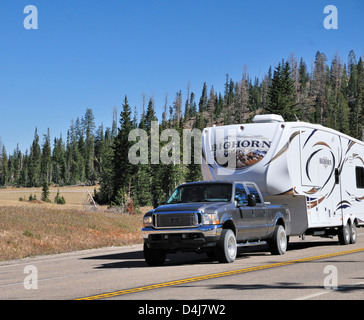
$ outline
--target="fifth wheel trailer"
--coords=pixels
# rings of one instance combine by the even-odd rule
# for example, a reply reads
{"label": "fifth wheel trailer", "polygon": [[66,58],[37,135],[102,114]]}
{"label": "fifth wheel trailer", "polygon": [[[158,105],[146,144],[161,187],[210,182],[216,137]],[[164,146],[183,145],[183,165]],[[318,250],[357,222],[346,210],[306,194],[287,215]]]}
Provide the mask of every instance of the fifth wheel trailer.
{"label": "fifth wheel trailer", "polygon": [[285,122],[281,116],[275,115],[256,115],[251,123],[226,126],[205,128],[202,134],[202,173],[205,181],[215,180],[250,181],[257,183],[266,201],[286,206],[291,215],[292,225],[291,235],[314,235],[331,237],[335,235],[339,236],[340,244],[356,243],[356,227],[364,226],[364,143],[356,139],[324,126],[297,121],[293,122]]}

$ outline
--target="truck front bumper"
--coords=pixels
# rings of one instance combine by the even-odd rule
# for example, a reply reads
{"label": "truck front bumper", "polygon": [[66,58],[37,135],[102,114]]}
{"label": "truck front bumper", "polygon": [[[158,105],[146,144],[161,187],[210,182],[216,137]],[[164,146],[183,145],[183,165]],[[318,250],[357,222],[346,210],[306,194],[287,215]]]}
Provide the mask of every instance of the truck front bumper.
{"label": "truck front bumper", "polygon": [[219,239],[222,231],[222,225],[204,225],[194,228],[160,228],[160,229],[149,227],[142,229],[142,236],[145,242],[149,247],[163,249],[173,251],[185,250],[187,251],[201,249],[205,247],[213,247]]}

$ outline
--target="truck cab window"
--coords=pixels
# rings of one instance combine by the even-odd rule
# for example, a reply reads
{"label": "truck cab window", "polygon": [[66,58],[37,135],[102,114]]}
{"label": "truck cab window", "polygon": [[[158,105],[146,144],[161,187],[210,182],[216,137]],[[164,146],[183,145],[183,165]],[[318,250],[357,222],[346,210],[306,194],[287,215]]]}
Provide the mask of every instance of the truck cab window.
{"label": "truck cab window", "polygon": [[235,190],[235,200],[239,202],[237,203],[240,205],[248,205],[248,201],[246,192],[244,186],[241,184],[237,184]]}
{"label": "truck cab window", "polygon": [[261,203],[261,200],[259,194],[254,185],[250,184],[247,184],[248,189],[250,194],[254,195],[256,199],[256,203]]}
{"label": "truck cab window", "polygon": [[216,183],[206,184],[202,183],[200,184],[188,184],[180,186],[174,191],[172,195],[167,202],[167,204],[185,203],[196,202],[227,202],[231,201],[232,191],[232,184],[228,183],[224,184]]}

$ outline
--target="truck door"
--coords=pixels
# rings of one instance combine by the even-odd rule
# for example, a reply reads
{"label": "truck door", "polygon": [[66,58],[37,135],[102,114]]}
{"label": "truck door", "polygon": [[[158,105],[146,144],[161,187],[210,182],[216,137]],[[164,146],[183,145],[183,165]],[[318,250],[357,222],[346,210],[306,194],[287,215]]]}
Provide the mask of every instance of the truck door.
{"label": "truck door", "polygon": [[[246,189],[243,184],[237,184],[235,187],[235,199],[238,203],[238,206],[235,210],[234,218],[237,228],[237,240],[256,240],[265,236],[267,231],[267,217],[266,217],[264,204],[262,204],[261,198],[254,184],[248,184]],[[247,192],[248,190],[250,194],[254,194],[256,196],[257,204],[255,207],[248,207]]]}
{"label": "truck door", "polygon": [[259,239],[265,237],[267,230],[267,214],[266,210],[265,205],[262,201],[262,198],[255,185],[248,183],[246,185],[248,193],[254,195],[256,199],[256,206],[251,209],[252,220],[250,232],[250,239]]}
{"label": "truck door", "polygon": [[248,240],[252,222],[253,217],[251,213],[251,209],[248,205],[247,193],[245,188],[243,184],[235,184],[235,202],[236,200],[238,205],[234,212],[234,221],[236,225],[237,231],[237,240]]}

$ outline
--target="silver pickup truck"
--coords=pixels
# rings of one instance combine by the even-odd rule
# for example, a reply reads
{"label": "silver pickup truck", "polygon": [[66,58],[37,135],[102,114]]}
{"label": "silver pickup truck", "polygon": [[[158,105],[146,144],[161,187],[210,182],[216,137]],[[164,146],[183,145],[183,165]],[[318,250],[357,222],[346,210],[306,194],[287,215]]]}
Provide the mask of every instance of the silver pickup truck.
{"label": "silver pickup truck", "polygon": [[144,240],[144,256],[147,263],[152,266],[163,265],[167,254],[182,251],[206,252],[209,257],[224,263],[234,262],[237,254],[237,247],[256,244],[267,243],[272,254],[285,254],[291,229],[290,211],[278,205],[273,205],[265,202],[257,186],[251,182],[211,181],[188,183],[178,186],[166,203],[146,213],[143,219],[142,235]]}

